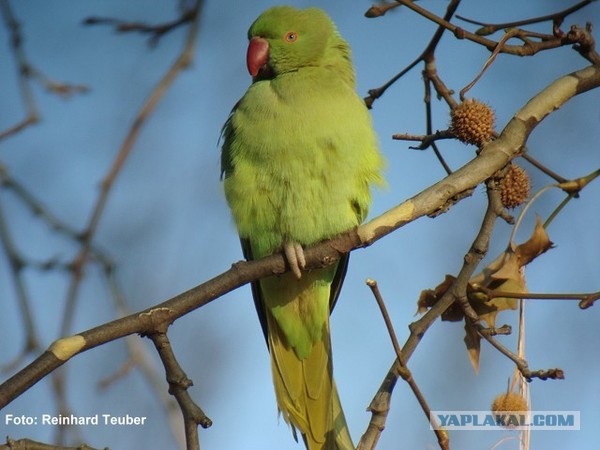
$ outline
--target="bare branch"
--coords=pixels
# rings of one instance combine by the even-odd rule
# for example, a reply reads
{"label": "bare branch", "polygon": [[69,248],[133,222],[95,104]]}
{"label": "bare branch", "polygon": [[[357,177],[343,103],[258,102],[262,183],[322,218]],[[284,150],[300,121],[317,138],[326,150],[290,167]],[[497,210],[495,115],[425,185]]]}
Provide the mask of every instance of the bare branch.
{"label": "bare branch", "polygon": [[26,355],[34,351],[39,349],[39,341],[34,324],[30,301],[23,275],[22,270],[24,266],[23,260],[15,245],[10,231],[4,217],[3,207],[0,202],[0,240],[8,258],[9,265],[16,292],[25,331],[25,344],[21,351],[13,361],[4,365],[3,371],[11,371],[15,369]]}
{"label": "bare branch", "polygon": [[72,314],[82,278],[84,267],[90,251],[92,241],[96,231],[113,185],[131,152],[139,134],[146,120],[155,108],[181,71],[189,66],[193,53],[199,26],[200,11],[203,1],[198,0],[195,7],[195,19],[191,24],[185,44],[181,54],[171,66],[152,92],[138,113],[109,171],[101,183],[101,190],[86,227],[82,234],[82,248],[72,262],[73,274],[68,290],[64,317],[61,327],[61,335],[67,335],[71,327],[72,319]]}
{"label": "bare branch", "polygon": [[[535,42],[529,40],[525,41],[523,45],[504,45],[500,52],[520,56],[530,56],[539,52],[567,45],[575,45],[576,51],[578,46],[584,46],[586,51],[580,52],[586,59],[595,64],[597,55],[589,46],[594,42],[590,40],[591,34],[579,32],[581,29],[577,28],[577,32],[564,34],[558,30],[555,38],[542,39]],[[441,18],[410,0],[395,0],[398,2],[422,16],[441,26],[453,33],[457,39],[467,39],[484,47],[491,51],[495,50],[498,44],[494,41],[477,34],[469,32],[451,23],[446,17]]]}
{"label": "bare branch", "polygon": [[[399,374],[407,383],[413,392],[433,430],[438,440],[439,445],[442,450],[449,450],[449,438],[447,432],[441,428],[432,414],[430,408],[407,365],[399,344],[383,299],[380,292],[376,280],[368,279],[365,283],[370,287],[379,307],[394,348],[399,366]],[[383,428],[378,428],[370,426],[362,437],[357,450],[367,450],[374,449]],[[381,411],[374,411],[377,415],[384,414],[384,416],[379,419],[385,421],[389,408],[389,404]],[[390,397],[385,397],[389,401]]]}
{"label": "bare branch", "polygon": [[28,126],[35,123],[40,119],[29,80],[29,64],[26,59],[23,48],[23,38],[20,31],[20,26],[13,13],[10,4],[7,0],[0,0],[0,10],[4,18],[5,23],[11,34],[11,45],[15,60],[15,63],[18,69],[19,85],[22,100],[26,110],[26,117],[12,127],[0,132],[0,140],[17,133]]}
{"label": "bare branch", "polygon": [[[437,30],[427,46],[419,56],[405,68],[382,86],[378,88],[369,90],[369,96],[365,98],[365,102],[368,107],[371,108],[375,100],[382,96],[389,87],[411,70],[420,62],[432,62],[435,49],[445,31],[445,27],[439,26]],[[454,14],[460,3],[460,0],[451,0],[446,10],[444,18],[445,21],[449,21]],[[368,15],[366,17],[378,17]]]}
{"label": "bare branch", "polygon": [[198,9],[192,8],[183,12],[180,17],[172,21],[166,23],[155,25],[149,25],[144,23],[125,21],[112,18],[94,17],[90,17],[84,20],[84,25],[107,25],[114,26],[116,31],[120,33],[132,32],[136,32],[150,35],[149,42],[150,45],[156,45],[161,38],[170,32],[176,29],[182,25],[195,20],[198,14]]}
{"label": "bare branch", "polygon": [[19,23],[14,14],[11,6],[8,0],[0,0],[0,12],[10,33],[10,44],[14,57],[15,65],[17,69],[20,94],[25,110],[25,117],[14,125],[4,130],[0,131],[0,140],[18,133],[29,126],[38,122],[40,118],[37,105],[34,97],[31,82],[32,78],[37,81],[49,91],[66,98],[72,94],[88,91],[86,86],[63,83],[52,80],[46,76],[29,62],[26,56],[23,44],[24,40]]}
{"label": "bare branch", "polygon": [[596,0],[584,0],[573,6],[559,12],[538,17],[510,22],[495,24],[481,22],[458,15],[455,17],[468,23],[479,25],[483,27],[475,32],[481,36],[491,34],[499,30],[503,30],[509,28],[520,27],[524,25],[528,25],[542,22],[551,21],[559,26],[567,16],[581,9]]}

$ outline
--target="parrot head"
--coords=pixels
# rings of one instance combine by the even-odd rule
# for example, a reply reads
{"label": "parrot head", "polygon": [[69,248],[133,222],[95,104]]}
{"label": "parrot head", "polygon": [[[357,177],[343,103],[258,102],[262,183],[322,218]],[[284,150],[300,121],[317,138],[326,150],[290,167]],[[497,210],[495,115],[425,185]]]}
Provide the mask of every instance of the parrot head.
{"label": "parrot head", "polygon": [[262,13],[251,26],[248,32],[249,44],[247,54],[247,67],[254,80],[270,79],[284,73],[296,71],[300,68],[321,65],[326,56],[330,38],[338,35],[333,23],[324,11],[317,8],[298,9],[290,6],[278,6],[269,9]]}

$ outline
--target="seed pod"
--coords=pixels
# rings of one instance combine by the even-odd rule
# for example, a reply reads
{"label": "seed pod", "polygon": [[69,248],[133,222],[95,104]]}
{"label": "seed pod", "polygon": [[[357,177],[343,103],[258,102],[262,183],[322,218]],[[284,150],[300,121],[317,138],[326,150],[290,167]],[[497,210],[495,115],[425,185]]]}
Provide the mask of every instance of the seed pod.
{"label": "seed pod", "polygon": [[505,175],[502,179],[500,184],[501,192],[501,201],[505,208],[514,208],[524,203],[528,198],[530,194],[531,185],[529,176],[525,170],[516,164],[511,163]]}
{"label": "seed pod", "polygon": [[486,104],[474,99],[467,99],[451,111],[451,124],[450,129],[457,139],[466,144],[472,144],[481,147],[492,139],[494,131],[494,124],[495,118],[493,110]]}
{"label": "seed pod", "polygon": [[519,394],[514,392],[506,392],[496,397],[492,403],[491,408],[492,413],[495,415],[499,425],[509,428],[514,427],[514,418],[511,418],[511,414],[516,414],[529,411],[528,403],[526,398]]}

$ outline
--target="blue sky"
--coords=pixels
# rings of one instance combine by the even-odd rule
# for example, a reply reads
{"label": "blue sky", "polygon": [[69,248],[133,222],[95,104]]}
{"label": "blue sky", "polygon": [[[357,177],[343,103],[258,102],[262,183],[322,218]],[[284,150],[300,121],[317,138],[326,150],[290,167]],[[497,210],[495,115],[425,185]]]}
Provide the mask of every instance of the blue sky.
{"label": "blue sky", "polygon": [[[229,111],[251,82],[245,66],[246,30],[260,12],[277,3],[268,1],[207,1],[192,66],[181,74],[144,127],[110,197],[94,240],[118,264],[117,276],[130,310],[143,310],[221,273],[242,256],[220,183],[218,136]],[[117,1],[53,2],[31,0],[11,3],[22,26],[28,60],[52,79],[90,86],[90,92],[64,100],[34,87],[42,122],[0,143],[0,162],[61,219],[78,229],[84,228],[104,177],[143,101],[181,49],[187,31],[176,30],[151,49],[142,35],[116,33],[109,27],[84,27],[81,20],[93,15],[156,23],[175,18],[174,2]],[[365,410],[393,360],[393,350],[376,305],[363,280],[377,278],[401,343],[407,338],[420,290],[435,287],[447,273],[456,274],[481,222],[486,202],[483,187],[437,219],[423,218],[365,249],[353,253],[345,286],[332,319],[335,374],[353,439],[357,442],[371,417]],[[169,333],[180,362],[195,385],[189,391],[215,423],[210,429],[199,431],[202,449],[297,449],[284,422],[277,418],[268,357],[248,287],[243,287],[175,322]],[[531,369],[561,367],[567,373],[564,381],[534,381],[530,387],[534,410],[581,410],[581,432],[534,432],[531,448],[590,448],[597,438],[600,394],[594,375],[600,369],[596,343],[600,338],[596,308],[581,312],[573,301],[528,301],[526,352]],[[165,424],[165,412],[145,379],[135,370],[106,390],[98,390],[97,382],[115,372],[128,357],[121,340],[83,354],[69,362],[69,403],[75,414],[147,415],[147,427],[85,427],[78,434],[89,446],[117,448],[177,448]],[[433,410],[484,410],[505,388],[514,366],[508,360],[483,343],[480,375],[473,374],[464,347],[461,323],[436,323],[428,332],[408,364]],[[298,7],[317,5],[327,10],[353,48],[360,95],[380,85],[412,61],[423,50],[435,28],[425,20],[401,8],[377,20],[362,17],[370,2],[288,2]],[[388,188],[375,191],[372,218],[444,177],[444,172],[431,153],[410,150],[407,143],[390,140],[394,132],[424,133],[423,85],[419,66],[396,84],[375,104],[372,114],[387,163]],[[556,247],[527,267],[528,288],[533,292],[590,292],[598,290],[600,238],[600,183],[594,182],[554,220],[548,231]],[[583,176],[599,167],[600,102],[597,90],[570,101],[536,128],[528,142],[529,153],[567,178]],[[526,58],[501,55],[470,93],[493,106],[500,130],[520,106],[554,79],[589,64],[568,47]],[[78,249],[31,214],[9,191],[1,190],[2,209],[20,252],[37,262],[53,258],[68,262]],[[436,440],[407,386],[401,380],[394,391],[392,409],[378,449],[436,449]],[[25,277],[43,347],[57,338],[69,276],[62,271],[44,272],[28,267]],[[473,79],[489,55],[486,50],[446,34],[438,50],[437,69],[448,86],[457,91]],[[50,382],[42,381],[0,412],[0,435],[51,442],[56,430],[49,426],[26,427],[6,426],[5,415],[55,413]],[[113,319],[116,311],[106,282],[97,268],[89,265],[75,311],[74,333]],[[0,364],[16,358],[25,338],[6,259],[0,258]],[[540,15],[572,5],[565,2],[520,2],[464,2],[459,13],[482,21],[499,22]],[[23,115],[5,27],[0,30],[1,130],[13,124]],[[450,435],[453,449],[488,449],[509,433],[457,432]],[[534,204],[516,238],[520,243],[530,234],[537,213],[545,219],[562,199],[562,193],[551,191]],[[473,157],[473,148],[445,140],[439,145],[454,170]],[[492,261],[507,245],[512,227],[498,222],[486,262]],[[567,19],[563,28],[600,19],[600,6],[596,3]],[[435,129],[445,129],[448,123],[446,105],[434,101]],[[552,182],[523,161],[536,191]],[[419,4],[442,15],[447,2],[423,1]],[[517,326],[517,312],[503,312],[497,322]],[[162,378],[161,369],[148,340],[144,345]],[[516,336],[500,338],[515,349]],[[513,439],[497,448],[519,448]]]}

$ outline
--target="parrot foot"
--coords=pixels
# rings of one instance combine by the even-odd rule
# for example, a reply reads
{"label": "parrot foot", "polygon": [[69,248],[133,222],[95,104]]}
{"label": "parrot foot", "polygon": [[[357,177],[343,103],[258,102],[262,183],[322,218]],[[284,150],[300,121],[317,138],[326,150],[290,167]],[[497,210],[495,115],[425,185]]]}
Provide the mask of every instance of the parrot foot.
{"label": "parrot foot", "polygon": [[304,269],[306,265],[304,251],[301,245],[295,242],[285,242],[283,245],[283,251],[287,260],[291,270],[294,275],[297,279],[301,279],[301,269]]}

